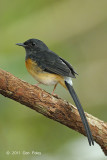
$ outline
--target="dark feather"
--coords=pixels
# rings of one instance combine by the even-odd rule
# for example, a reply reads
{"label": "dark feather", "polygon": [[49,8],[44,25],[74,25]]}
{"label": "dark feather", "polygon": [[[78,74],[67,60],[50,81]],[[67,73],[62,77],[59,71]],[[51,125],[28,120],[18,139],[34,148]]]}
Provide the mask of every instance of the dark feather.
{"label": "dark feather", "polygon": [[86,133],[89,143],[90,147],[92,143],[93,146],[94,144],[94,140],[89,126],[84,112],[80,102],[74,89],[73,90],[73,86],[72,86],[67,82],[65,80],[65,85],[66,85],[69,91],[69,92],[71,95],[76,105],[78,110],[83,124],[85,129]]}
{"label": "dark feather", "polygon": [[46,51],[40,52],[39,52],[35,54],[31,55],[31,57],[30,58],[35,61],[36,61],[36,62],[40,68],[41,68],[45,71],[51,73],[57,74],[62,76],[66,76],[70,77],[75,78],[75,74],[77,74],[74,70],[72,66],[66,61],[61,58],[53,52],[49,50]]}

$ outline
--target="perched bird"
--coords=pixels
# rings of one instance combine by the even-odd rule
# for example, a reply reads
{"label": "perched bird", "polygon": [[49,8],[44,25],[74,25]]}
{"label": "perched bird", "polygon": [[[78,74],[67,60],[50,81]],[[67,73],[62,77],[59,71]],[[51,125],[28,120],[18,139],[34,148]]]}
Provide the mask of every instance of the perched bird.
{"label": "perched bird", "polygon": [[45,43],[40,40],[36,39],[30,39],[22,43],[17,43],[17,45],[22,46],[25,48],[26,52],[26,56],[25,61],[26,67],[29,73],[40,83],[47,85],[54,85],[53,93],[58,83],[60,83],[64,88],[68,89],[68,90],[74,101],[76,105],[80,115],[82,122],[84,126],[89,143],[89,145],[94,145],[94,142],[92,134],[89,126],[87,120],[80,102],[73,87],[72,78],[75,78],[75,76],[77,73],[73,68],[67,61],[60,57],[55,53],[49,49]]}

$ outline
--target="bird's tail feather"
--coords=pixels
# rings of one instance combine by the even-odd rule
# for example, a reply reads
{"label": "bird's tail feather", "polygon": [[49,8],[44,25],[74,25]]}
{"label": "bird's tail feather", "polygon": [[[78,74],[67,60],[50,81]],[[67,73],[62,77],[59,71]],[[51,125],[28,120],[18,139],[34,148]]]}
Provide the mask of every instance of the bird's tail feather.
{"label": "bird's tail feather", "polygon": [[92,145],[94,145],[94,142],[92,134],[89,126],[84,112],[80,102],[76,94],[75,90],[74,90],[72,85],[70,85],[65,79],[65,84],[69,91],[69,92],[73,99],[75,103],[75,105],[76,105],[78,110],[83,124],[86,131],[87,136],[90,147],[92,142]]}

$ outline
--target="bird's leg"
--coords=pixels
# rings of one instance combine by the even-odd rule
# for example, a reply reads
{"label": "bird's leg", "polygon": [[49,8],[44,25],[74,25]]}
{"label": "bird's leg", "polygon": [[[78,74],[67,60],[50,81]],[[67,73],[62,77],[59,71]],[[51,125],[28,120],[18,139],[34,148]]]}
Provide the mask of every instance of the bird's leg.
{"label": "bird's leg", "polygon": [[38,82],[38,83],[34,85],[34,86],[38,87],[40,83],[41,85],[41,82],[40,82]]}
{"label": "bird's leg", "polygon": [[52,92],[52,95],[54,95],[54,92],[58,83],[57,82],[54,86],[54,88]]}

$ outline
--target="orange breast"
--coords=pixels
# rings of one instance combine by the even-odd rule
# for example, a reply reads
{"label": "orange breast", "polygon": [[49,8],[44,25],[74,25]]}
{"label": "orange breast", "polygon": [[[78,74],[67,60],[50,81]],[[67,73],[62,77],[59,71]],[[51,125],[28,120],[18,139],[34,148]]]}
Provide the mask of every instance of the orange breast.
{"label": "orange breast", "polygon": [[63,77],[59,75],[50,73],[43,71],[42,70],[40,67],[38,67],[37,63],[32,61],[31,59],[27,59],[25,63],[26,65],[26,67],[28,71],[37,81],[43,83],[41,84],[50,85],[56,85],[54,84],[59,83],[65,87],[66,89],[64,81],[64,77]]}
{"label": "orange breast", "polygon": [[29,71],[27,72],[31,72],[30,73],[34,71],[35,72],[41,72],[42,70],[42,69],[38,67],[37,63],[31,60],[32,59],[27,59],[25,62],[27,70]]}

